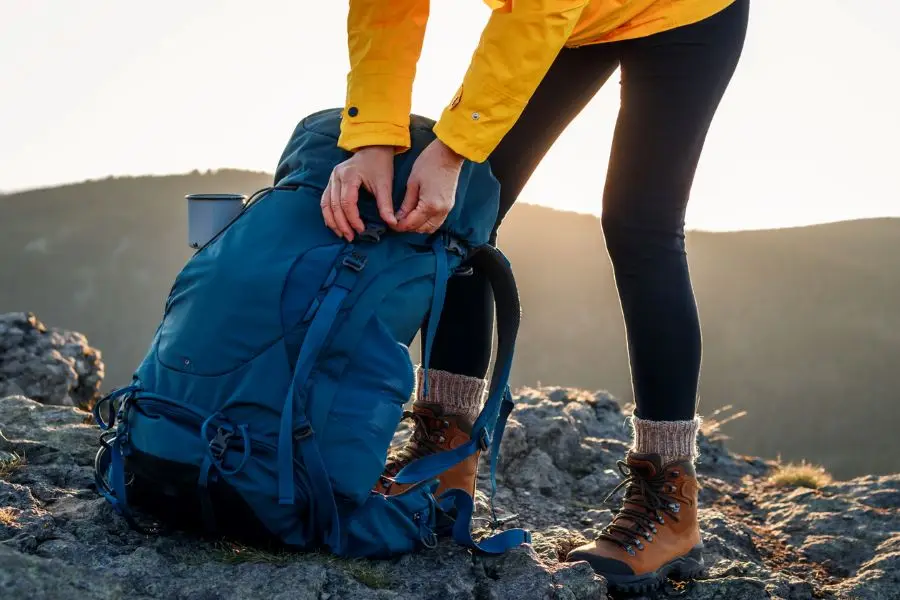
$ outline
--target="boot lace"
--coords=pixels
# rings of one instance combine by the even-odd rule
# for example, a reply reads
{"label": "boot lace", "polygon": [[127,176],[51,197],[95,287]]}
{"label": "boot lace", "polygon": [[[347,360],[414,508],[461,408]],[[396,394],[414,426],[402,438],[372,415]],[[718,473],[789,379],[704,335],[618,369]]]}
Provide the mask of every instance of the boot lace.
{"label": "boot lace", "polygon": [[444,449],[441,445],[446,441],[444,434],[450,426],[449,421],[440,418],[427,416],[410,411],[404,411],[401,420],[414,420],[413,433],[407,442],[399,449],[392,451],[386,463],[384,473],[381,478],[383,487],[389,487],[392,482],[389,478],[393,477],[404,467],[413,461],[428,455],[440,452]]}
{"label": "boot lace", "polygon": [[[636,555],[634,548],[642,551],[645,547],[640,537],[649,542],[653,542],[653,535],[657,533],[657,524],[665,524],[665,516],[676,522],[680,521],[677,515],[680,507],[679,502],[667,495],[667,491],[674,492],[674,486],[670,487],[667,481],[668,474],[664,471],[649,477],[630,468],[625,461],[619,460],[617,466],[624,479],[604,498],[604,504],[622,488],[626,487],[626,496],[622,506],[617,512],[610,523],[597,536],[597,540],[607,540],[620,546],[632,556]],[[628,521],[623,526],[619,521]],[[677,471],[672,471],[673,475],[677,477]]]}

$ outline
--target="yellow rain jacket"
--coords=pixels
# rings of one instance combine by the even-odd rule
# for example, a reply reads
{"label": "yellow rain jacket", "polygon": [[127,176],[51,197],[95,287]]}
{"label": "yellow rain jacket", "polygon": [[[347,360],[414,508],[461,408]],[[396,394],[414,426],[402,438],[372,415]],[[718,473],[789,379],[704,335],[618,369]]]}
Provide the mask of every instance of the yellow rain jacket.
{"label": "yellow rain jacket", "polygon": [[[462,84],[434,127],[436,135],[454,151],[473,161],[483,162],[515,123],[561,48],[643,37],[705,19],[730,5],[735,0],[484,0],[493,9]],[[367,145],[392,145],[402,152],[410,147],[408,128],[412,87],[429,13],[429,0],[350,0],[348,23],[348,45],[351,65],[339,145],[350,152]]]}

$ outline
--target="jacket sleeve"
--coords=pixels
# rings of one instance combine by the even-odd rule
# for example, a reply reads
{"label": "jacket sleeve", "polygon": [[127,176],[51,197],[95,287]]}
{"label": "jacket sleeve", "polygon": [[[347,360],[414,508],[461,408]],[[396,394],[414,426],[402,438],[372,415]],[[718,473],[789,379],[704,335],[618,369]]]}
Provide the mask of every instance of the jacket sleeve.
{"label": "jacket sleeve", "polygon": [[473,56],[461,87],[441,116],[434,131],[445,144],[469,160],[483,162],[518,119],[535,90],[569,37],[588,0],[507,0],[488,4],[497,7],[492,13]]}
{"label": "jacket sleeve", "polygon": [[410,147],[409,122],[412,89],[417,63],[421,53],[429,11],[429,0],[350,0],[347,24],[350,70],[347,79],[347,90],[338,146],[351,152],[368,145],[392,145],[402,152]]}

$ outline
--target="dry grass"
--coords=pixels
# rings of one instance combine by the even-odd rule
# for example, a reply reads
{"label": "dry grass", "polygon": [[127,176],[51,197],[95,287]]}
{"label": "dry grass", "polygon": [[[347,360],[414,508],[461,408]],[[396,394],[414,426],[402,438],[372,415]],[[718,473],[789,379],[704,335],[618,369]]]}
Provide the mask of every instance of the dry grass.
{"label": "dry grass", "polygon": [[3,525],[7,527],[17,527],[18,525],[16,517],[17,517],[17,513],[12,508],[6,507],[0,507],[0,525]]}
{"label": "dry grass", "polygon": [[15,453],[7,454],[0,454],[0,479],[8,478],[11,475],[25,464],[25,460],[24,456]]}
{"label": "dry grass", "polygon": [[791,463],[785,465],[779,464],[775,472],[770,478],[770,482],[779,487],[800,487],[814,489],[818,489],[832,482],[832,476],[821,467],[803,461],[799,464]]}
{"label": "dry grass", "polygon": [[714,411],[709,415],[705,416],[701,426],[701,430],[704,435],[711,439],[718,439],[722,440],[729,438],[725,435],[721,431],[722,426],[737,419],[741,418],[747,415],[747,411],[739,411],[727,416],[721,416],[734,409],[732,405],[726,405]]}

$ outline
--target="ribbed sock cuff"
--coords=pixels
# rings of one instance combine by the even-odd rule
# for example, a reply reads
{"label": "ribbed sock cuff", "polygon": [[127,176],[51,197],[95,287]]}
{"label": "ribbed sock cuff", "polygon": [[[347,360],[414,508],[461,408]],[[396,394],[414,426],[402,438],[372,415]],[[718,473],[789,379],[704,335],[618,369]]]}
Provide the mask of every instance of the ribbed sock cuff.
{"label": "ribbed sock cuff", "polygon": [[699,416],[692,420],[684,421],[653,421],[641,419],[632,416],[630,420],[633,428],[633,444],[631,450],[636,453],[652,453],[659,454],[665,463],[682,458],[688,458],[693,461],[698,457],[697,438],[701,423]]}
{"label": "ribbed sock cuff", "polygon": [[456,374],[431,368],[428,371],[428,398],[423,398],[423,369],[418,367],[416,373],[417,389],[415,402],[421,404],[437,404],[449,415],[459,415],[467,417],[471,422],[476,419],[481,409],[487,385],[487,380],[483,379]]}

